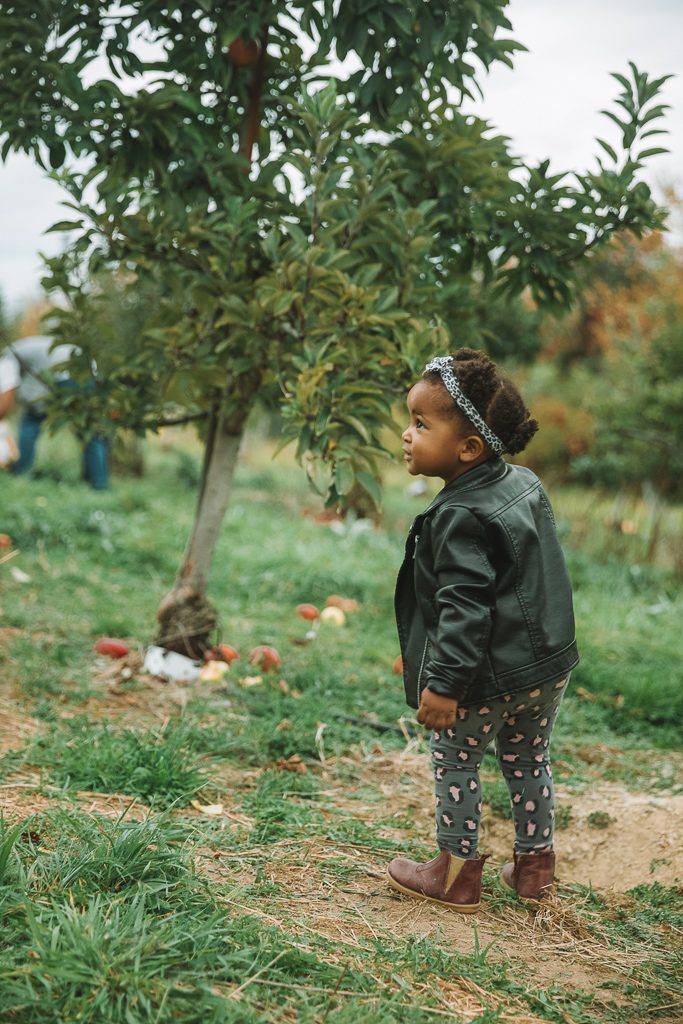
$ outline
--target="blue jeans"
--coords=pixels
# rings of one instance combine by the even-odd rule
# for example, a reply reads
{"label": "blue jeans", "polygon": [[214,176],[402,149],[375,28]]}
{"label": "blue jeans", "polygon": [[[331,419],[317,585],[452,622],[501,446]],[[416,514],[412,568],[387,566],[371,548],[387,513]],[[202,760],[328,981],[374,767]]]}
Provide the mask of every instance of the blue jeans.
{"label": "blue jeans", "polygon": [[[95,489],[107,489],[109,484],[109,475],[108,440],[101,436],[96,436],[84,443],[83,456],[83,478]],[[23,413],[20,420],[18,437],[19,459],[12,467],[12,471],[17,474],[28,473],[34,465],[36,444],[45,416],[27,408]]]}

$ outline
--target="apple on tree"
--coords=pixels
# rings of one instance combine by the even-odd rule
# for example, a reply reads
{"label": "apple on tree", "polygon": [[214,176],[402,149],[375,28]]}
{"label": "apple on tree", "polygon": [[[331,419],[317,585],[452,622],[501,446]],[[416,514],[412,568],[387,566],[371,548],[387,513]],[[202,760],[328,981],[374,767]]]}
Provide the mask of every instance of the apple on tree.
{"label": "apple on tree", "polygon": [[247,40],[238,35],[227,47],[227,54],[230,61],[237,67],[246,67],[255,63],[261,52],[261,42],[257,39]]}

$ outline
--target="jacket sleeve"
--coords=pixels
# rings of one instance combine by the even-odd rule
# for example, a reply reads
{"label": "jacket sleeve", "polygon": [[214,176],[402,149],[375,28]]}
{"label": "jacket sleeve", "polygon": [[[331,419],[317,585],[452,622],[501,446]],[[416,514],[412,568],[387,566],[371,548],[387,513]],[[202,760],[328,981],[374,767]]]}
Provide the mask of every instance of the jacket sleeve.
{"label": "jacket sleeve", "polygon": [[479,670],[486,653],[495,598],[495,572],[487,552],[487,543],[482,525],[472,513],[463,508],[450,506],[439,510],[432,523],[432,545],[437,588],[434,596],[435,608],[438,619],[435,638],[430,645],[428,659],[425,669],[425,686],[436,693],[462,701]]}

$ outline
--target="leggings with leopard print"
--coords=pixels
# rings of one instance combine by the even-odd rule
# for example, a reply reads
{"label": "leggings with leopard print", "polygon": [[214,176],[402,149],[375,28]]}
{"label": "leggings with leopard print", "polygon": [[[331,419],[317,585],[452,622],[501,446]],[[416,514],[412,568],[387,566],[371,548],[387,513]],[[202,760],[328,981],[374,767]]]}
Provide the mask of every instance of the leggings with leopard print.
{"label": "leggings with leopard print", "polygon": [[515,850],[519,853],[538,852],[552,847],[555,814],[553,781],[549,755],[550,736],[568,680],[568,677],[479,704],[459,708],[453,728],[433,733],[430,745],[434,770],[436,802],[436,829],[438,846],[469,860],[477,856],[478,833],[482,804],[482,794],[479,771],[484,754],[491,741],[495,739],[497,759],[509,789],[516,833]]}

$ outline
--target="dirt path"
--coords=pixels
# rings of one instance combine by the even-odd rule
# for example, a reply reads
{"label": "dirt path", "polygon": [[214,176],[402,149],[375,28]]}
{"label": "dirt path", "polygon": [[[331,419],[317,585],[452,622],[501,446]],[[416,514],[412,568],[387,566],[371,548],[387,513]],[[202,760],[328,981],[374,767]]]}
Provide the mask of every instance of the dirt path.
{"label": "dirt path", "polygon": [[[577,882],[623,893],[636,885],[655,881],[670,885],[683,877],[683,794],[675,795],[662,791],[632,792],[621,785],[596,779],[582,792],[561,784],[557,785],[558,805],[571,812],[569,826],[556,832],[557,877],[565,883]],[[432,798],[428,760],[426,754],[408,751],[374,758],[371,767],[372,775],[384,801],[378,814],[373,803],[363,805],[363,815],[375,815],[385,821],[393,814],[400,818],[408,815],[414,819],[416,834],[428,842],[433,832]],[[484,814],[479,849],[491,854],[493,864],[509,859],[513,839],[511,822]],[[345,786],[338,791],[336,804],[348,807],[350,813],[359,813],[358,803],[344,795]],[[683,762],[681,755],[670,755],[680,779]]]}

